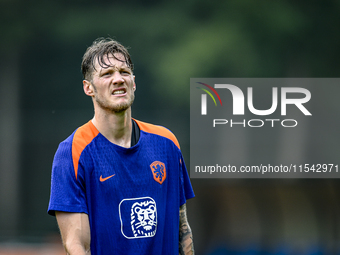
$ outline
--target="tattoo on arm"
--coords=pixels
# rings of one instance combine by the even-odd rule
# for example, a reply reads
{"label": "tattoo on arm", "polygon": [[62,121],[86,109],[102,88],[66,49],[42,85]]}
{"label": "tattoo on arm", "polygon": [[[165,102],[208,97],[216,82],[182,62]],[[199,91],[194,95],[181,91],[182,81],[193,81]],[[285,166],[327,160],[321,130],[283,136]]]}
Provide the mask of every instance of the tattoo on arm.
{"label": "tattoo on arm", "polygon": [[182,255],[193,255],[194,253],[193,240],[192,232],[187,219],[186,207],[186,203],[180,207],[179,216],[179,243],[179,254]]}

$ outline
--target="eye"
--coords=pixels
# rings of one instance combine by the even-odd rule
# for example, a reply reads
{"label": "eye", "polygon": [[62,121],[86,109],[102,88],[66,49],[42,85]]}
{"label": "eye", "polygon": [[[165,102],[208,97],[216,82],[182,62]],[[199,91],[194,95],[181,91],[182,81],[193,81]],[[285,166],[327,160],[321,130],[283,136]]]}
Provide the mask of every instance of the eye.
{"label": "eye", "polygon": [[122,70],[120,73],[123,75],[129,75],[132,73],[130,71],[126,70]]}
{"label": "eye", "polygon": [[112,75],[113,71],[110,69],[102,69],[101,73],[100,74],[101,77],[107,77]]}
{"label": "eye", "polygon": [[107,76],[111,75],[111,72],[109,71],[107,72],[105,72],[101,75],[103,76]]}

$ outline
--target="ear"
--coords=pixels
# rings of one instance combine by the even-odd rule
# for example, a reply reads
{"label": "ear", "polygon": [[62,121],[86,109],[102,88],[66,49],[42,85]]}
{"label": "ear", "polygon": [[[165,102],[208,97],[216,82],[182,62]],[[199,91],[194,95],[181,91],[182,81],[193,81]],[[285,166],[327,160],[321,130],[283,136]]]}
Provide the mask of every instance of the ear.
{"label": "ear", "polygon": [[92,83],[87,80],[83,80],[83,85],[84,93],[89,96],[92,96],[90,97],[94,96],[94,89]]}
{"label": "ear", "polygon": [[133,89],[135,92],[136,89],[135,76],[133,76]]}

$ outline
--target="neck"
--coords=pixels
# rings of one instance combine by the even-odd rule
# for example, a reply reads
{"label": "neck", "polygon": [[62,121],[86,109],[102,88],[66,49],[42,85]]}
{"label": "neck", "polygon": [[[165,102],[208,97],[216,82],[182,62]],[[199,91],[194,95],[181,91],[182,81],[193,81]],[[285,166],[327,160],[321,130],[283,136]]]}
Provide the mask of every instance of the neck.
{"label": "neck", "polygon": [[95,115],[92,122],[99,132],[111,142],[117,145],[127,148],[131,147],[131,135],[132,131],[131,114],[131,108],[123,112],[117,113],[99,111],[95,111]]}

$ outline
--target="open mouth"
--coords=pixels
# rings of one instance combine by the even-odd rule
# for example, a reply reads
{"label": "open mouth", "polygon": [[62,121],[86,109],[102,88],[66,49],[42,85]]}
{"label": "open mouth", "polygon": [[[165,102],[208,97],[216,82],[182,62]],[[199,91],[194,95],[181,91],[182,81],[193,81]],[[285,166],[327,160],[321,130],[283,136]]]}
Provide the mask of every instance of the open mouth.
{"label": "open mouth", "polygon": [[112,94],[115,95],[122,95],[126,93],[126,89],[122,88],[120,89],[118,89],[114,90]]}

